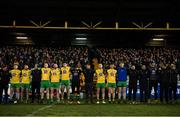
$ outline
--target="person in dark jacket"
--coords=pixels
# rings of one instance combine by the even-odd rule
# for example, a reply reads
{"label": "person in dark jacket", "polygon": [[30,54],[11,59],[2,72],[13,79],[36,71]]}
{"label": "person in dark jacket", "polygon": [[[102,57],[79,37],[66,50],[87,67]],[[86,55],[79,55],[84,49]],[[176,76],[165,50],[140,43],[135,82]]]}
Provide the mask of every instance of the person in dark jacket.
{"label": "person in dark jacket", "polygon": [[40,89],[41,75],[41,71],[42,70],[38,69],[38,64],[35,64],[34,68],[31,73],[32,77],[32,83],[31,81],[32,91],[32,103],[34,103],[35,95],[35,89],[38,96],[38,102],[40,98]]}
{"label": "person in dark jacket", "polygon": [[[72,92],[75,98],[76,97],[77,98],[78,97],[80,93],[80,82],[81,70],[82,72],[81,68],[76,65],[76,67],[71,70],[72,76],[72,83],[71,88],[72,86]],[[79,98],[78,98],[77,103],[80,104]],[[75,87],[77,89],[75,92]]]}
{"label": "person in dark jacket", "polygon": [[9,72],[8,67],[7,65],[4,65],[0,71],[0,103],[2,103],[3,91],[4,89],[5,94],[5,98],[4,102],[7,103],[8,101],[8,86],[10,85],[8,85],[10,81],[10,78],[11,76]]}
{"label": "person in dark jacket", "polygon": [[81,68],[79,68],[76,66],[75,68],[71,70],[72,76],[72,93],[75,94],[75,88],[77,88],[77,92],[76,92],[79,96],[80,82]]}
{"label": "person in dark jacket", "polygon": [[147,70],[145,65],[142,65],[142,67],[139,74],[140,78],[139,80],[140,88],[140,101],[143,102],[147,102],[148,97],[148,93],[149,79],[149,74],[148,70]]}
{"label": "person in dark jacket", "polygon": [[160,86],[160,101],[163,102],[163,98],[165,97],[165,100],[167,104],[168,102],[168,96],[169,82],[170,81],[169,76],[169,69],[168,65],[162,65],[162,69],[160,69],[160,74],[159,78]]}
{"label": "person in dark jacket", "polygon": [[158,88],[158,71],[155,63],[151,63],[153,64],[150,64],[149,73],[150,77],[149,84],[149,97],[151,95],[151,91],[154,86],[154,92],[155,98],[154,96],[155,100],[157,100],[157,96],[158,92],[157,94]]}
{"label": "person in dark jacket", "polygon": [[171,64],[171,69],[169,71],[170,82],[169,83],[169,98],[172,102],[173,97],[175,102],[177,98],[176,91],[177,93],[177,82],[178,78],[177,80],[178,71],[176,70],[176,66],[173,64]]}
{"label": "person in dark jacket", "polygon": [[87,64],[86,67],[83,72],[85,79],[85,84],[86,96],[86,100],[87,102],[91,101],[92,104],[93,102],[93,82],[94,74],[94,70],[92,69],[90,64]]}
{"label": "person in dark jacket", "polygon": [[133,101],[137,100],[136,99],[137,86],[138,74],[137,69],[136,71],[135,65],[132,65],[130,70],[128,74],[129,74],[129,97],[128,95],[130,101],[131,100],[132,90],[133,92]]}

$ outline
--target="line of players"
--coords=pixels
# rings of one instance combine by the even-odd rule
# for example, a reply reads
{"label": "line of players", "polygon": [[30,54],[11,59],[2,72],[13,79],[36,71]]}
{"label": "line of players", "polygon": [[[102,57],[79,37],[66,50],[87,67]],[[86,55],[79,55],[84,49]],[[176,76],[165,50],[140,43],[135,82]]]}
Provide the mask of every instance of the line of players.
{"label": "line of players", "polygon": [[[39,84],[37,81],[34,85],[40,85],[41,98],[42,101],[44,98],[44,93],[46,90],[46,97],[48,101],[50,96],[52,100],[54,96],[54,89],[56,89],[57,93],[56,97],[58,102],[60,101],[59,93],[60,79],[61,79],[61,95],[62,101],[64,98],[64,90],[66,86],[67,91],[67,95],[68,99],[70,98],[70,94],[69,90],[70,86],[70,67],[68,67],[66,63],[64,63],[62,68],[60,69],[59,69],[57,64],[54,64],[52,69],[50,68],[48,68],[48,64],[46,63],[45,63],[43,68],[40,69],[42,70],[38,70],[39,72],[33,77],[37,77],[35,78],[39,79],[39,75],[41,78],[40,80],[37,80],[41,83]],[[10,71],[11,77],[11,82],[10,80],[11,86],[11,90],[10,95],[12,100],[13,97],[15,93],[16,95],[17,100],[21,100],[22,101],[24,96],[24,88],[25,90],[26,98],[26,102],[29,98],[29,90],[31,81],[31,77],[32,73],[34,76],[34,70],[30,71],[27,65],[25,65],[23,70],[21,71],[19,70],[17,65],[14,65],[14,69]],[[34,99],[35,94],[31,97]],[[50,94],[49,87],[52,93]],[[34,89],[32,89],[33,91],[33,95],[34,93]],[[34,67],[37,68],[37,65]],[[20,87],[21,89],[21,93],[20,92]],[[21,95],[20,97],[20,93]],[[21,97],[21,99],[19,98]],[[61,75],[61,78],[60,77]]]}
{"label": "line of players", "polygon": [[[48,68],[48,64],[46,63],[45,63],[43,68],[41,68],[41,85],[40,83],[41,100],[45,99],[44,98],[44,92],[46,89],[46,99],[50,100],[49,99],[50,97],[51,101],[53,101],[54,93],[54,88],[57,92],[56,96],[57,98],[57,102],[60,102],[59,89],[61,83],[61,100],[64,100],[64,90],[66,87],[67,95],[67,99],[70,100],[70,78],[71,72],[73,77],[72,82],[72,91],[74,94],[75,90],[75,86],[77,89],[77,93],[79,94],[80,83],[80,79],[79,77],[82,72],[82,69],[80,68],[76,68],[73,70],[71,70],[69,66],[68,67],[66,63],[64,63],[62,68],[60,69],[59,69],[57,64],[54,64],[52,69],[50,68]],[[11,100],[13,97],[15,93],[16,95],[17,100],[21,100],[22,102],[24,94],[24,88],[25,90],[26,98],[26,102],[29,98],[29,92],[28,92],[30,87],[31,77],[33,71],[29,70],[27,65],[25,65],[23,70],[21,71],[19,70],[17,65],[14,65],[14,69],[10,71],[11,77],[11,94],[10,92]],[[100,89],[102,89],[102,95],[103,103],[105,103],[104,99],[105,97],[105,76],[102,68],[102,64],[99,64],[99,69],[96,70],[97,84],[97,103],[99,103],[99,97]],[[117,71],[114,69],[114,65],[111,65],[111,69],[108,70],[108,81],[109,93],[109,97],[110,97],[112,93],[113,96],[113,102],[115,98],[116,76]],[[51,90],[49,93],[49,87]],[[20,87],[21,88],[21,94],[20,92]],[[92,79],[93,81],[93,77],[91,77]],[[37,66],[34,67],[37,68]],[[80,103],[79,100],[78,103]],[[50,94],[51,91],[51,95]]]}
{"label": "line of players", "polygon": [[[103,65],[101,64],[98,65],[98,69],[94,71],[92,70],[91,74],[87,74],[87,69],[91,69],[89,63],[86,67],[86,70],[83,70],[80,68],[71,69],[66,63],[63,63],[63,68],[59,69],[57,64],[53,64],[53,68],[49,68],[47,63],[45,63],[43,68],[39,69],[40,84],[41,100],[45,99],[44,98],[44,93],[46,90],[46,96],[47,100],[53,101],[54,94],[54,90],[56,90],[56,94],[57,102],[60,102],[60,97],[63,102],[64,98],[64,93],[65,87],[67,92],[67,100],[70,100],[70,81],[71,81],[70,77],[72,74],[72,92],[75,93],[75,87],[77,88],[77,92],[79,95],[80,83],[80,76],[83,72],[85,78],[82,85],[85,85],[87,94],[86,97],[87,98],[92,94],[92,90],[93,84],[88,82],[95,80],[93,79],[96,78],[97,84],[97,91],[96,95],[98,105],[100,102],[100,92],[102,99],[102,103],[106,103],[105,100],[105,88],[108,87],[108,100],[115,102],[115,90],[117,86],[118,100],[124,99],[122,100],[126,100],[127,77],[129,73],[129,100],[131,100],[132,90],[133,92],[133,100],[136,100],[137,84],[137,79],[140,74],[140,100],[146,102],[150,95],[151,88],[154,87],[155,89],[155,99],[157,99],[157,87],[158,83],[156,70],[153,65],[150,69],[150,74],[145,65],[142,66],[142,70],[138,74],[133,64],[130,71],[127,73],[123,63],[120,64],[116,71],[114,64],[111,64],[109,69],[106,71],[103,70]],[[25,64],[23,71],[18,70],[18,65],[14,65],[14,69],[10,70],[11,78],[11,90],[10,95],[12,99],[15,93],[16,95],[16,99],[23,101],[24,89],[26,96],[26,101],[29,100],[29,91],[31,80],[31,76],[33,76],[33,71],[29,70],[28,66]],[[158,71],[162,71],[158,75],[163,78],[160,82],[161,86],[161,96],[160,98],[163,102],[163,93],[165,93],[165,98],[168,103],[168,89],[169,85],[166,84],[170,81],[164,78],[169,77],[167,73],[171,72],[166,70],[166,66],[164,66]],[[176,78],[172,89],[174,93],[174,97],[176,100],[176,92],[177,80]],[[174,65],[173,68],[175,77],[177,76]],[[61,84],[61,96],[59,96],[59,88]],[[34,99],[35,94],[31,97]],[[21,87],[21,93],[19,92]],[[37,74],[35,77],[38,78]],[[92,80],[87,80],[90,78]],[[32,88],[32,93],[34,90]],[[37,65],[34,66],[37,68]],[[92,95],[91,100],[92,102]]]}

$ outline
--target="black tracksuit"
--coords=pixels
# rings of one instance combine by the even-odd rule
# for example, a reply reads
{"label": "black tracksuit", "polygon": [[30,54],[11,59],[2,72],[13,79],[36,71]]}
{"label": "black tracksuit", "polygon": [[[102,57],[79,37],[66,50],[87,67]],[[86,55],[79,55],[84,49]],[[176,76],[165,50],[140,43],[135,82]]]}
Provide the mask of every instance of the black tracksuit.
{"label": "black tracksuit", "polygon": [[1,70],[0,71],[0,104],[2,102],[3,90],[5,91],[5,103],[7,103],[8,99],[8,83],[9,85],[11,75],[10,74],[8,70],[7,71]]}
{"label": "black tracksuit", "polygon": [[139,72],[140,80],[139,78],[140,92],[140,101],[143,102],[144,100],[146,103],[149,96],[148,93],[149,95],[148,91],[149,81],[149,74],[148,70],[142,70]]}
{"label": "black tracksuit", "polygon": [[71,69],[72,77],[72,91],[73,95],[75,92],[75,86],[77,89],[77,94],[79,94],[80,84],[80,80],[81,70],[79,69],[73,69],[72,71]]}
{"label": "black tracksuit", "polygon": [[156,98],[157,100],[158,83],[158,72],[156,68],[150,68],[149,71],[149,76],[150,74],[149,78],[150,76],[149,85],[149,97],[151,94],[152,87],[154,87],[155,100]]}
{"label": "black tracksuit", "polygon": [[163,102],[163,97],[165,97],[165,100],[168,104],[168,97],[169,83],[170,79],[169,78],[169,70],[167,69],[162,69],[160,72],[159,76],[160,88],[160,101]]}
{"label": "black tracksuit", "polygon": [[136,98],[137,86],[138,74],[137,70],[130,70],[129,73],[129,100],[131,100],[132,90],[133,92],[133,99],[135,102]]}
{"label": "black tracksuit", "polygon": [[38,101],[40,98],[40,90],[41,76],[41,70],[37,69],[34,69],[34,71],[33,69],[31,73],[32,77],[32,84],[31,82],[32,88],[32,102],[34,102],[35,96],[35,89],[38,96]]}
{"label": "black tracksuit", "polygon": [[83,73],[85,77],[85,84],[86,96],[86,100],[89,101],[93,102],[93,84],[94,70],[90,69],[85,69],[83,72]]}
{"label": "black tracksuit", "polygon": [[177,93],[177,79],[178,81],[177,77],[178,73],[177,70],[170,69],[169,72],[170,81],[169,84],[169,98],[171,101],[173,96],[175,101],[177,98],[176,91]]}

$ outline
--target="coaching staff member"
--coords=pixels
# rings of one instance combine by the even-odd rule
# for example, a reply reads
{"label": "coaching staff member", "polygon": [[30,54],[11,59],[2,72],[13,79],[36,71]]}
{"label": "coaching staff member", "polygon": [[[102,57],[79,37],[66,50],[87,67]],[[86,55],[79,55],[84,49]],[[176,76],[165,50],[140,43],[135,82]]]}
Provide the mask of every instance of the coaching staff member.
{"label": "coaching staff member", "polygon": [[93,102],[93,84],[94,70],[92,69],[90,64],[87,64],[86,67],[83,72],[85,79],[85,84],[86,96],[86,100],[87,102],[91,101],[92,104]]}
{"label": "coaching staff member", "polygon": [[34,103],[35,95],[35,89],[38,96],[38,101],[39,103],[40,95],[40,89],[41,75],[41,71],[42,70],[38,69],[38,64],[35,64],[34,68],[31,73],[32,77],[32,84],[31,82],[32,90],[32,103]]}
{"label": "coaching staff member", "polygon": [[5,92],[5,103],[7,103],[8,99],[8,85],[10,81],[10,76],[11,76],[9,72],[8,67],[7,65],[4,65],[0,71],[0,104],[2,101],[3,93],[3,89]]}

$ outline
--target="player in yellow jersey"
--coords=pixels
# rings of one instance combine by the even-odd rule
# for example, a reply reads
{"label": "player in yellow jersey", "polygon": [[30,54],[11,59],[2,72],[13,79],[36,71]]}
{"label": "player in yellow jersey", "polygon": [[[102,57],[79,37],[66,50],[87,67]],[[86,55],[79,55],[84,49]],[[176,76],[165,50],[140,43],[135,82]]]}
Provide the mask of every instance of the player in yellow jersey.
{"label": "player in yellow jersey", "polygon": [[23,99],[24,94],[23,93],[25,89],[26,99],[26,103],[28,101],[29,97],[29,90],[31,78],[31,69],[30,71],[28,65],[24,65],[24,69],[21,71],[22,83],[21,81],[22,85],[21,89],[22,87],[21,92],[21,102]]}
{"label": "player in yellow jersey", "polygon": [[46,63],[44,63],[44,68],[41,69],[42,74],[41,77],[41,90],[40,88],[41,96],[41,100],[45,99],[44,98],[44,92],[46,88],[46,96],[48,101],[49,99],[49,95],[50,81],[50,71],[51,71],[49,67],[48,69],[48,64]]}
{"label": "player in yellow jersey", "polygon": [[63,63],[63,67],[61,69],[61,75],[62,73],[61,82],[61,97],[63,101],[64,97],[64,90],[66,87],[67,94],[67,98],[69,101],[70,97],[70,77],[71,71],[70,73],[70,68],[71,67],[67,66],[67,63]]}
{"label": "player in yellow jersey", "polygon": [[99,63],[98,68],[96,71],[97,83],[97,104],[101,103],[99,101],[100,89],[102,93],[102,102],[104,105],[105,101],[105,76],[103,70],[103,66],[104,65],[100,64]]}
{"label": "player in yellow jersey", "polygon": [[21,72],[18,68],[18,65],[14,65],[14,69],[10,71],[11,76],[11,80],[10,81],[11,85],[10,96],[12,100],[14,94],[16,94],[16,97],[18,101],[20,98],[20,91],[19,93],[20,89],[19,91],[20,87],[20,76]]}
{"label": "player in yellow jersey", "polygon": [[60,79],[60,69],[59,69],[57,64],[54,64],[52,69],[51,72],[51,101],[53,101],[54,93],[53,93],[55,89],[57,93],[56,94],[57,98],[57,102],[61,101],[60,100],[59,93]]}
{"label": "player in yellow jersey", "polygon": [[110,66],[110,69],[107,70],[107,76],[108,90],[108,94],[109,102],[111,102],[111,94],[112,96],[112,100],[114,103],[115,99],[115,94],[116,82],[117,70],[114,69],[114,65],[112,63]]}

